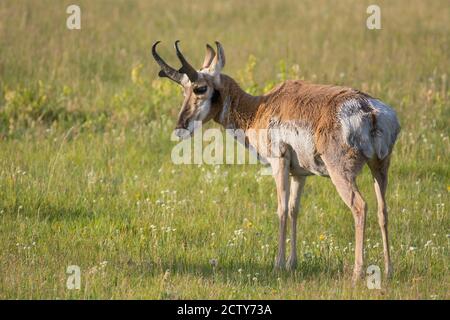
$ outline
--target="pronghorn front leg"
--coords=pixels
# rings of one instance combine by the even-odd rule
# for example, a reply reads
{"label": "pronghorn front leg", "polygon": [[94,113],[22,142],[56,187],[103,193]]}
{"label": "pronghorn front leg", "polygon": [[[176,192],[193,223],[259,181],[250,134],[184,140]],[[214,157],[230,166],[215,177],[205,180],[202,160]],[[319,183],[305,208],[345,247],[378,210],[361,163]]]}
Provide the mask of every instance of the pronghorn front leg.
{"label": "pronghorn front leg", "polygon": [[286,250],[286,232],[287,226],[286,224],[288,215],[289,189],[289,170],[290,160],[288,155],[277,158],[274,158],[272,162],[271,162],[273,174],[275,179],[277,191],[278,207],[277,211],[279,218],[279,241],[278,254],[276,258],[275,264],[275,268],[278,269],[284,268],[285,264]]}
{"label": "pronghorn front leg", "polygon": [[291,222],[291,241],[290,254],[287,263],[287,270],[293,270],[296,268],[297,264],[296,240],[297,236],[297,218],[300,206],[300,200],[306,180],[306,176],[293,176],[291,180],[290,190],[289,207],[288,211]]}

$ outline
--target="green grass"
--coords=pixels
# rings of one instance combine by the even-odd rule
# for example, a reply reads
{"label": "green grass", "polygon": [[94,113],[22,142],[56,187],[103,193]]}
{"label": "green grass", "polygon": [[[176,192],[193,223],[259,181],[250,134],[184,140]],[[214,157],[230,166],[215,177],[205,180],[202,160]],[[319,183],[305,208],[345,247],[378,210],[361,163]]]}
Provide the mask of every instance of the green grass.
{"label": "green grass", "polygon": [[[360,299],[449,299],[449,282],[450,203],[449,134],[450,8],[447,1],[380,1],[383,30],[372,31],[365,29],[366,9],[371,1],[256,1],[251,3],[198,1],[181,3],[146,1],[79,1],[82,12],[82,31],[69,31],[65,27],[67,1],[1,1],[0,9],[0,299],[115,298],[175,298]],[[171,64],[178,65],[171,44],[181,38],[185,54],[199,66],[206,41],[221,40],[227,56],[226,73],[236,78],[246,89],[259,94],[284,78],[298,77],[315,82],[343,84],[361,89],[395,106],[403,129],[393,155],[388,196],[394,277],[390,282],[382,281],[382,290],[369,290],[362,284],[352,289],[350,278],[353,262],[353,218],[327,178],[308,178],[299,220],[299,266],[295,272],[273,272],[277,235],[275,187],[271,177],[257,175],[260,167],[249,165],[172,165],[170,156],[174,143],[170,139],[182,97],[179,89],[167,81],[156,79],[157,68],[149,53],[152,42],[162,39],[161,53]],[[376,217],[376,203],[369,172],[365,169],[358,182],[369,206],[365,263],[383,266],[381,238]],[[67,265],[81,266],[81,290],[66,289]],[[210,259],[218,259],[217,268],[211,266]]]}

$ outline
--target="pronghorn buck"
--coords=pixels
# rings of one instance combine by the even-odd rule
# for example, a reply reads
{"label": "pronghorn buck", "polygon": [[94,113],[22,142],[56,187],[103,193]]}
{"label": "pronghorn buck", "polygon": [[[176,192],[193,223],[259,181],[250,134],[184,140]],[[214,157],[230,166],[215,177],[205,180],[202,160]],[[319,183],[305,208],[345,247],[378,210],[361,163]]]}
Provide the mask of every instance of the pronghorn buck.
{"label": "pronghorn buck", "polygon": [[[179,70],[170,67],[156,52],[159,41],[152,46],[152,55],[161,68],[159,76],[168,78],[183,86],[184,98],[176,129],[176,135],[181,138],[188,138],[194,133],[197,123],[206,122],[212,119],[227,129],[241,129],[245,134],[245,145],[254,149],[261,158],[266,159],[271,166],[277,189],[279,226],[279,246],[274,267],[294,269],[297,263],[296,246],[296,227],[301,195],[307,176],[314,175],[330,177],[340,196],[353,213],[355,229],[355,258],[353,282],[363,276],[364,234],[367,206],[357,187],[356,177],[367,162],[373,176],[378,208],[378,219],[383,242],[385,269],[385,274],[390,277],[392,270],[389,250],[387,206],[385,199],[390,156],[400,128],[395,111],[379,100],[352,88],[314,84],[296,80],[285,81],[263,96],[253,96],[243,91],[231,77],[221,73],[225,63],[224,51],[220,43],[216,42],[217,52],[207,44],[203,65],[198,71],[189,64],[179,49],[179,41],[175,41],[175,49],[182,66]],[[291,224],[290,255],[286,263],[286,237],[288,216]],[[265,134],[248,134],[260,131]]]}

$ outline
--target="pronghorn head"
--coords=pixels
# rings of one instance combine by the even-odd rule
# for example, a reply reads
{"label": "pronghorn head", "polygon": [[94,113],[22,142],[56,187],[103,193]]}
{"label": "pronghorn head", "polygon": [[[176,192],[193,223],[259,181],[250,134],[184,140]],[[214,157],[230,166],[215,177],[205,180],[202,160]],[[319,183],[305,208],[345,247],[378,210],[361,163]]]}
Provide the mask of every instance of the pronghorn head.
{"label": "pronghorn head", "polygon": [[172,68],[160,57],[156,51],[156,46],[161,41],[157,41],[152,48],[152,53],[154,58],[161,68],[159,75],[161,77],[166,77],[181,85],[183,89],[184,100],[180,111],[175,133],[178,137],[182,139],[190,137],[196,129],[196,124],[204,123],[215,117],[220,110],[220,105],[216,103],[220,95],[218,89],[220,86],[220,74],[225,62],[225,57],[223,49],[220,43],[216,41],[217,54],[210,45],[206,45],[206,53],[202,67],[198,71],[189,64],[179,49],[179,41],[175,41],[175,49],[182,66],[179,70]]}

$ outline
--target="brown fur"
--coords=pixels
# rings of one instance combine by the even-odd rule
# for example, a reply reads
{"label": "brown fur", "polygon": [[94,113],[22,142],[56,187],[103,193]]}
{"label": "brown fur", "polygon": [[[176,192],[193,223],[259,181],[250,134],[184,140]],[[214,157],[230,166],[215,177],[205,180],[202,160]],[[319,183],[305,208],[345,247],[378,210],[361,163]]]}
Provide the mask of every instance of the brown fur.
{"label": "brown fur", "polygon": [[[270,120],[276,117],[283,121],[300,121],[308,123],[313,129],[316,148],[319,153],[323,153],[331,138],[339,128],[340,124],[337,120],[338,109],[343,102],[352,99],[360,99],[369,96],[357,90],[345,87],[314,84],[298,80],[288,80],[279,85],[263,96],[252,96],[243,91],[233,79],[225,75],[221,75],[222,88],[219,89],[221,97],[231,97],[230,120],[236,127],[245,131],[249,129],[268,129]],[[215,107],[219,113],[224,100],[220,100]],[[215,121],[220,122],[216,113]]]}

